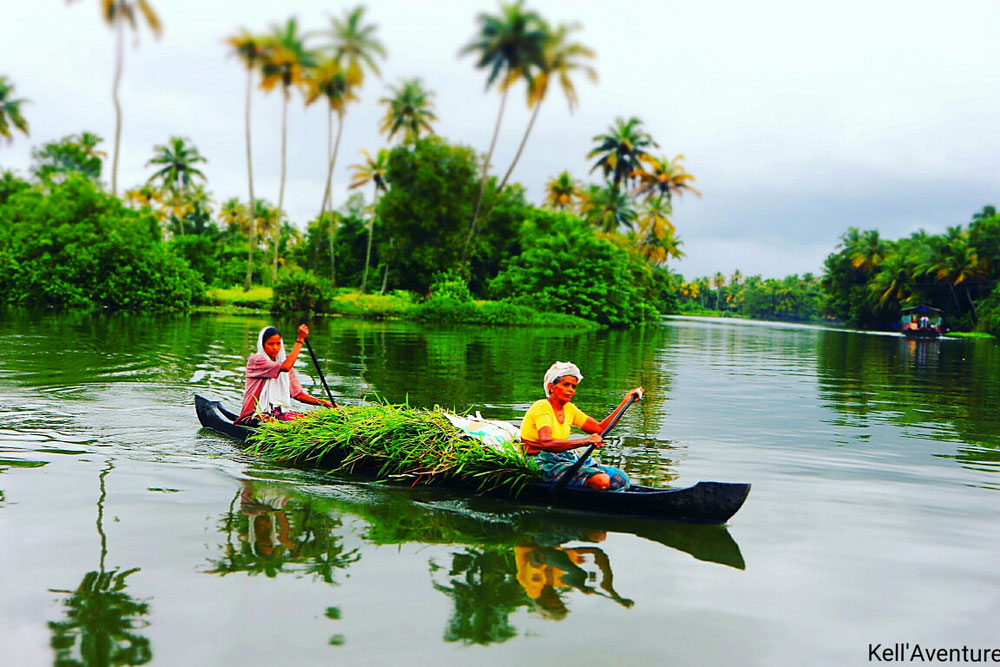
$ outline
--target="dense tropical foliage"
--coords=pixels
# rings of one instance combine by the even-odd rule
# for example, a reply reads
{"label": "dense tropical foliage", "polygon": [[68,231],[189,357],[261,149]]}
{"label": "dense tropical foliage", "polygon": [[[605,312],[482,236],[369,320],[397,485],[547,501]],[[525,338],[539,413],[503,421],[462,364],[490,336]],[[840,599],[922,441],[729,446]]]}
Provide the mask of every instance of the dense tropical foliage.
{"label": "dense tropical foliage", "polygon": [[[117,0],[100,5],[117,38],[113,92],[116,120],[109,195],[101,179],[105,158],[101,137],[86,131],[35,148],[29,179],[0,170],[0,266],[10,278],[0,291],[0,302],[61,307],[182,308],[203,300],[207,288],[216,294],[240,288],[244,296],[230,301],[261,306],[260,288],[275,309],[375,313],[459,321],[536,323],[538,313],[558,313],[612,326],[628,326],[675,312],[805,321],[825,319],[865,328],[891,328],[904,307],[923,303],[943,310],[950,328],[1000,331],[1000,217],[991,205],[941,235],[919,232],[893,242],[873,230],[849,229],[826,260],[824,274],[766,278],[736,271],[686,280],[667,265],[684,256],[674,217],[676,197],[699,193],[680,156],[653,153],[660,146],[638,115],[622,115],[592,139],[590,183],[563,169],[545,183],[539,206],[525,200],[525,187],[511,179],[547,94],[557,84],[573,112],[578,74],[596,82],[595,51],[573,39],[578,24],[552,24],[519,0],[477,17],[475,32],[463,49],[485,73],[486,89],[497,88],[501,98],[489,147],[484,156],[441,135],[431,90],[417,77],[402,78],[379,98],[385,112],[377,121],[386,145],[368,147],[349,168],[349,198],[334,202],[338,150],[348,109],[388,53],[363,6],[346,9],[321,31],[309,30],[292,17],[259,33],[241,29],[225,40],[245,71],[244,122],[248,197],[214,200],[201,165],[209,162],[190,138],[173,136],[153,149],[146,181],[117,196],[123,34],[143,22],[159,36],[160,19],[147,0]],[[320,101],[328,122],[322,199],[315,219],[291,221],[284,209],[286,133],[295,92],[306,107]],[[281,90],[281,154],[276,205],[255,191],[251,144],[251,103],[255,90]],[[509,91],[522,85],[531,115],[511,164],[502,172],[490,172]],[[15,130],[27,134],[28,124],[10,79],[0,75],[0,136],[11,141]],[[380,306],[363,300],[370,291],[386,297]]]}

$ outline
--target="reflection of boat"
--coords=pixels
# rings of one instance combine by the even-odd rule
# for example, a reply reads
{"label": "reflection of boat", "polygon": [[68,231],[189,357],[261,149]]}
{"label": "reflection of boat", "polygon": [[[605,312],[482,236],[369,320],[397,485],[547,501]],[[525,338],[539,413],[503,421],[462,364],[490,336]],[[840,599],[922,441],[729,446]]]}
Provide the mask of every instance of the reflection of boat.
{"label": "reflection of boat", "polygon": [[942,311],[932,307],[923,305],[915,307],[908,308],[901,311],[901,324],[903,336],[913,339],[936,339],[942,334]]}
{"label": "reflection of boat", "polygon": [[[337,510],[362,517],[373,526],[366,538],[377,544],[400,544],[409,542],[516,546],[530,542],[563,542],[571,540],[587,540],[585,536],[603,533],[630,534],[688,554],[699,560],[744,569],[745,563],[738,545],[725,527],[617,517],[557,509],[516,506],[505,500],[485,497],[470,497],[457,500],[444,490],[431,487],[401,488],[370,484],[366,485],[341,485],[328,487],[325,495]],[[554,535],[565,538],[552,540]]]}
{"label": "reflection of boat", "polygon": [[[571,487],[564,487],[556,492],[550,483],[532,483],[524,487],[516,496],[517,501],[534,505],[563,507],[569,509],[610,514],[615,516],[715,524],[724,523],[740,509],[750,491],[750,483],[700,482],[690,487],[666,490],[634,485],[627,491],[610,492]],[[233,423],[236,415],[224,409],[219,402],[195,396],[196,411],[201,425],[243,443],[253,434],[253,430]],[[336,467],[341,462],[324,458],[323,467]],[[490,494],[503,494],[505,490],[497,489]]]}

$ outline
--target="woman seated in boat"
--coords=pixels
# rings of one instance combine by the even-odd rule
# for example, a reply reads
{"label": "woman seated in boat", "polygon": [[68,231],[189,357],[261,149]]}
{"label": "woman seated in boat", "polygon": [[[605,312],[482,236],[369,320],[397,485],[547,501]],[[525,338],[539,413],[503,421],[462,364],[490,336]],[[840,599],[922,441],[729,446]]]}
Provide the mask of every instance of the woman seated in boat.
{"label": "woman seated in boat", "polygon": [[304,391],[293,368],[301,350],[302,344],[310,332],[305,324],[298,326],[295,344],[286,356],[280,332],[274,327],[265,327],[258,335],[257,352],[249,356],[246,367],[246,384],[240,416],[236,423],[253,425],[262,419],[292,420],[302,415],[291,410],[291,398],[306,404],[331,408],[335,405],[323,399],[312,397]]}
{"label": "woman seated in boat", "polygon": [[[635,394],[637,400],[642,397],[643,389],[639,387],[629,390],[618,407],[602,421],[598,422],[581,411],[571,402],[582,375],[576,365],[568,362],[556,362],[546,372],[543,385],[547,398],[536,401],[526,413],[521,426],[520,437],[526,453],[538,456],[538,462],[545,477],[550,480],[559,479],[576,461],[576,456],[571,453],[572,449],[593,445],[597,448],[603,447],[601,432],[609,425],[616,414],[626,406]],[[600,464],[592,457],[588,458],[568,482],[567,486],[581,486],[601,490],[626,490],[630,483],[628,476],[617,468]],[[592,435],[586,438],[569,440],[569,434],[573,425]]]}

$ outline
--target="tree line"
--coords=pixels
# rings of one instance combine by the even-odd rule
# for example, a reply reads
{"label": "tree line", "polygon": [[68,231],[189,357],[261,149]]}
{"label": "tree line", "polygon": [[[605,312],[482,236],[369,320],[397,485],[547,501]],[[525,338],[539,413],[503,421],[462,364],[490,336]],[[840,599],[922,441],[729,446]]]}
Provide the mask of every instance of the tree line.
{"label": "tree line", "polygon": [[[500,91],[500,106],[486,156],[435,135],[434,94],[417,78],[403,80],[379,100],[386,111],[378,123],[387,146],[362,152],[363,159],[350,166],[350,189],[370,191],[371,199],[353,194],[346,202],[332,202],[332,181],[346,114],[369,75],[379,76],[379,63],[388,53],[360,6],[332,19],[328,31],[304,31],[294,17],[261,33],[241,29],[227,39],[246,71],[245,128],[248,197],[214,202],[200,166],[207,161],[190,138],[175,136],[153,147],[148,180],[120,195],[125,207],[155,219],[167,250],[185,260],[207,286],[272,285],[303,271],[325,280],[331,289],[348,285],[366,291],[406,288],[427,295],[438,276],[459,276],[475,297],[528,298],[501,273],[510,269],[535,286],[535,306],[583,312],[604,323],[625,324],[653,316],[670,274],[665,260],[682,256],[671,218],[673,196],[694,190],[678,156],[672,160],[649,152],[658,146],[637,117],[618,118],[605,133],[596,135],[590,157],[600,182],[584,185],[565,171],[548,181],[545,206],[530,205],[512,175],[548,92],[559,84],[571,112],[578,102],[573,80],[578,72],[596,80],[592,49],[573,40],[574,25],[553,25],[518,1],[477,17],[477,31],[461,51],[486,72],[486,88]],[[328,115],[325,187],[316,218],[292,224],[283,209],[288,105],[298,95],[306,106],[322,100]],[[95,133],[85,132],[48,143],[34,151],[30,181],[6,175],[10,220],[20,210],[24,187],[50,194],[63,187],[86,188],[81,179],[99,189],[105,154]],[[281,174],[276,204],[254,190],[250,123],[254,90],[282,93]],[[488,173],[509,93],[522,84],[532,114],[514,158],[502,177]],[[101,2],[103,15],[119,42],[126,29],[136,29],[144,21],[158,36],[164,29],[149,1]],[[587,275],[579,286],[561,286],[541,257],[584,264],[590,257],[565,250],[594,253],[594,261],[608,265],[608,276]],[[27,134],[27,126],[9,80],[0,78],[0,128],[10,140],[10,126]],[[117,198],[117,162],[122,108],[117,96],[123,53],[117,48],[113,96],[117,125],[111,167],[111,197]],[[551,248],[522,258],[525,242]],[[237,278],[237,248],[243,242],[243,274]],[[8,232],[8,255],[17,255],[16,245]],[[24,293],[17,301],[36,298]]]}

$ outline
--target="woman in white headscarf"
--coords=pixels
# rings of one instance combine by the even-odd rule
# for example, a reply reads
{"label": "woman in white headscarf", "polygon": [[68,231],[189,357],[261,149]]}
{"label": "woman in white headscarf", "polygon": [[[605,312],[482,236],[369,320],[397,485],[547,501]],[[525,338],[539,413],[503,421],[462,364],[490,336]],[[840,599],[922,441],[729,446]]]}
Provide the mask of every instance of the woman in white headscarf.
{"label": "woman in white headscarf", "polygon": [[[521,441],[526,453],[538,456],[538,463],[547,479],[557,479],[575,463],[576,457],[570,450],[591,445],[600,448],[604,445],[600,434],[611,423],[615,416],[631,402],[633,394],[638,401],[643,395],[642,387],[633,388],[626,393],[621,402],[604,420],[598,422],[584,413],[571,402],[579,382],[583,377],[575,363],[556,361],[544,375],[543,386],[547,398],[536,401],[525,415],[520,431]],[[614,467],[602,465],[592,457],[588,458],[568,482],[568,486],[582,486],[602,490],[625,490],[630,483],[626,473]],[[573,425],[590,434],[587,438],[569,440]]]}
{"label": "woman in white headscarf", "polygon": [[274,327],[265,327],[258,335],[257,352],[249,357],[247,362],[245,392],[238,424],[252,424],[263,417],[287,420],[297,418],[300,414],[291,410],[291,398],[303,403],[333,408],[333,404],[328,401],[310,396],[303,389],[293,368],[305,339],[309,334],[309,328],[303,324],[298,327],[295,344],[286,356],[280,332]]}

